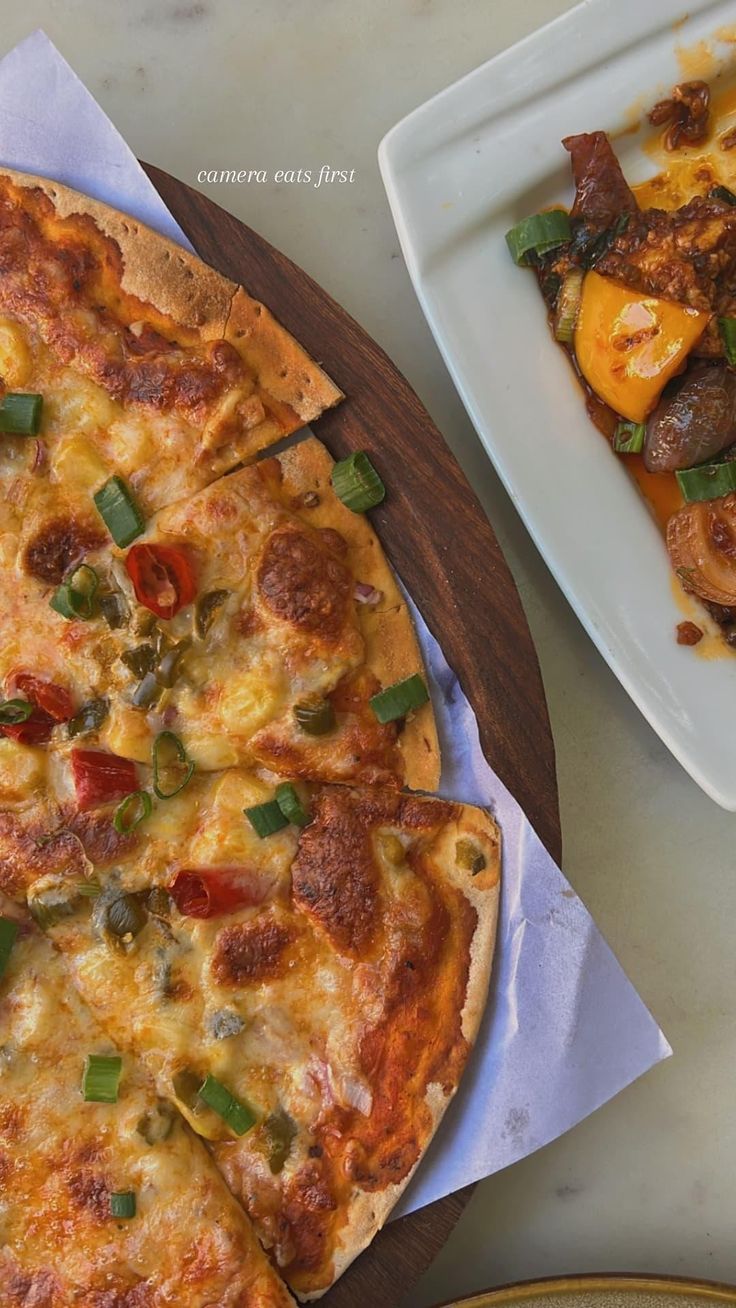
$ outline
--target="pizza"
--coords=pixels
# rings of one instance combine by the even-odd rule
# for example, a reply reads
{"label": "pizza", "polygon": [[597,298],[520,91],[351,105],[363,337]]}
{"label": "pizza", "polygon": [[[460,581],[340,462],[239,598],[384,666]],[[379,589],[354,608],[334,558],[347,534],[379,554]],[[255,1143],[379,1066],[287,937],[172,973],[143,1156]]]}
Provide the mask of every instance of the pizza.
{"label": "pizza", "polygon": [[0,1008],[0,1165],[3,1235],[0,1259],[4,1307],[96,1308],[117,1303],[161,1308],[174,1302],[204,1308],[215,1303],[226,1308],[287,1308],[293,1301],[256,1240],[250,1222],[227,1188],[204,1147],[131,1059],[118,1053],[71,986],[63,962],[27,915],[0,899],[5,930],[0,936],[1,957],[11,923],[15,936],[3,978]]}
{"label": "pizza", "polygon": [[[263,1307],[321,1295],[370,1241],[412,1176],[458,1083],[477,1033],[488,987],[498,908],[501,834],[486,811],[436,798],[441,758],[426,677],[406,601],[365,513],[386,492],[365,451],[336,463],[315,436],[271,449],[342,395],[262,305],[208,267],[125,216],[45,180],[0,171],[0,572],[0,972],[0,1023],[44,1049],[37,1119],[47,1131],[13,1203],[19,1229],[33,1214],[34,1241],[11,1247],[12,1275],[51,1306],[92,1302],[105,1278],[140,1307],[175,1301]],[[75,1159],[87,1148],[79,1194],[95,1191],[95,1214],[69,1209],[66,1230],[95,1228],[60,1252],[61,1224],[46,1215],[51,1158]],[[86,1103],[80,1070],[90,1052],[126,1069],[115,1109]],[[129,1124],[152,1112],[175,1124],[155,1158],[144,1153]],[[105,1204],[117,1185],[134,1213],[111,1226]]]}

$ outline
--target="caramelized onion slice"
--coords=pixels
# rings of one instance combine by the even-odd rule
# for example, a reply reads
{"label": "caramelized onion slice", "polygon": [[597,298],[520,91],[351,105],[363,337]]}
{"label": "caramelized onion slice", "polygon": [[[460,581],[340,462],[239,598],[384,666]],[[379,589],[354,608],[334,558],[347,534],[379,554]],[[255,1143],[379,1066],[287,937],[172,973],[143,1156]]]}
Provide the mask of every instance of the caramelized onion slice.
{"label": "caramelized onion slice", "polygon": [[667,546],[673,566],[685,589],[705,600],[724,605],[736,605],[736,491],[719,499],[688,503],[670,518],[667,528]]}

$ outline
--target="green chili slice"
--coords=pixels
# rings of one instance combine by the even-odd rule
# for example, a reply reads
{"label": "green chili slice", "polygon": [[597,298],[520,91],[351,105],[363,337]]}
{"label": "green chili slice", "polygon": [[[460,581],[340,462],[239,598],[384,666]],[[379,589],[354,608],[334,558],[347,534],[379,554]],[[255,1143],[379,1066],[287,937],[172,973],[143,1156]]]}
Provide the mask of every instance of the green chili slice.
{"label": "green chili slice", "polygon": [[229,596],[230,592],[224,588],[208,592],[197,598],[194,611],[194,625],[196,637],[203,640],[215,620],[217,611]]}
{"label": "green chili slice", "polygon": [[397,682],[371,697],[369,702],[378,721],[383,724],[402,718],[410,711],[420,707],[429,700],[429,693],[422,677],[417,673],[409,677]]}
{"label": "green chili slice", "polygon": [[287,826],[290,820],[284,813],[277,801],[273,800],[259,805],[250,807],[243,810],[250,823],[260,838],[264,838]]}
{"label": "green chili slice", "polygon": [[571,227],[568,213],[561,209],[552,209],[526,218],[505,234],[506,243],[515,262],[521,265],[529,263],[529,254],[542,255],[571,239]]}
{"label": "green chili slice", "polygon": [[96,595],[99,585],[99,579],[96,570],[87,564],[82,564],[75,570],[70,579],[59,586],[49,602],[53,609],[69,620],[88,620],[93,617],[96,611]]}
{"label": "green chili slice", "polygon": [[331,478],[334,491],[343,503],[354,512],[362,513],[382,502],[386,493],[385,486],[366,453],[362,450],[354,452],[346,458],[336,463],[332,470]]}
{"label": "green chili slice", "polygon": [[0,916],[0,976],[2,976],[6,969],[10,957],[11,951],[18,933],[18,923],[11,919]]}
{"label": "green chili slice", "polygon": [[122,1069],[122,1059],[119,1055],[109,1056],[90,1054],[86,1056],[82,1086],[82,1092],[85,1102],[117,1103],[119,1083]]}
{"label": "green chili slice", "polygon": [[32,393],[7,393],[0,403],[0,432],[20,435],[33,436],[37,435],[40,427],[43,399],[40,394]]}
{"label": "green chili slice", "polygon": [[113,820],[113,826],[119,834],[127,834],[134,830],[145,820],[149,817],[152,811],[152,798],[145,790],[138,790],[127,795],[116,808]]}
{"label": "green chili slice", "polygon": [[0,703],[0,724],[7,725],[16,725],[26,721],[31,716],[34,706],[28,701],[18,698],[14,698]]}
{"label": "green chili slice", "polygon": [[617,453],[636,454],[641,453],[643,448],[646,430],[645,424],[639,424],[622,419],[617,425],[614,433],[613,448]]}
{"label": "green chili slice", "polygon": [[256,1115],[248,1105],[238,1099],[219,1081],[215,1077],[208,1075],[198,1092],[200,1098],[222,1118],[238,1137],[244,1134],[256,1123]]}
{"label": "green chili slice", "polygon": [[309,814],[302,803],[293,783],[285,782],[278,785],[275,794],[276,802],[281,812],[288,822],[300,826],[306,826],[309,821]]}
{"label": "green chili slice", "polygon": [[[152,750],[153,778],[153,787],[155,795],[160,799],[165,800],[179,793],[190,781],[195,769],[194,761],[189,758],[181,741],[173,732],[167,730],[159,733],[154,740]],[[173,767],[178,777],[178,783],[171,789],[163,789],[161,783],[161,774],[163,770]]]}
{"label": "green chili slice", "polygon": [[94,494],[93,499],[96,507],[116,545],[124,549],[145,530],[145,520],[131,492],[123,479],[118,476],[113,476]]}
{"label": "green chili slice", "polygon": [[113,1217],[121,1219],[132,1219],[136,1214],[136,1197],[135,1193],[131,1191],[125,1192],[111,1192],[109,1196],[110,1204],[110,1212]]}
{"label": "green chili slice", "polygon": [[690,469],[676,471],[677,480],[686,502],[711,500],[728,494],[736,489],[736,461],[703,464]]}

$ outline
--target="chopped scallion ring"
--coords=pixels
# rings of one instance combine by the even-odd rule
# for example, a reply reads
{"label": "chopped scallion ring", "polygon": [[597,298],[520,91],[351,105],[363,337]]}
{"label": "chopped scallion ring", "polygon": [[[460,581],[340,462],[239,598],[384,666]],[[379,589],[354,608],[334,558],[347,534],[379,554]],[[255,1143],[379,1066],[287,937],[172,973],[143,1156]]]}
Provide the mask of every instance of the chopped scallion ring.
{"label": "chopped scallion ring", "polygon": [[559,292],[556,305],[554,323],[555,338],[559,341],[565,343],[570,343],[573,339],[579,313],[582,296],[582,288],[584,275],[582,269],[572,268],[566,274]]}
{"label": "chopped scallion ring", "polygon": [[688,502],[709,500],[721,497],[728,494],[736,489],[736,461],[704,464],[689,469],[677,471],[676,477],[684,498]]}
{"label": "chopped scallion ring", "polygon": [[405,716],[410,711],[420,707],[429,700],[429,693],[422,677],[418,674],[414,674],[386,688],[372,697],[369,702],[378,721],[383,724],[390,722]]}
{"label": "chopped scallion ring", "polygon": [[621,420],[614,431],[613,448],[617,453],[636,454],[641,453],[643,448],[646,430],[645,424],[637,424],[631,421]]}
{"label": "chopped scallion ring", "polygon": [[145,530],[145,520],[131,492],[122,478],[113,475],[93,496],[95,505],[117,546],[125,548]]}
{"label": "chopped scallion ring", "polygon": [[82,1090],[84,1100],[90,1102],[116,1103],[118,1098],[118,1090],[122,1067],[122,1058],[116,1055],[112,1056],[89,1054],[85,1061]]}
{"label": "chopped scallion ring", "polygon": [[364,451],[355,451],[346,458],[336,463],[333,468],[331,478],[334,491],[343,503],[354,512],[362,513],[382,502],[386,493],[384,484]]}
{"label": "chopped scallion ring", "polygon": [[126,1192],[111,1192],[109,1196],[111,1215],[116,1218],[129,1219],[133,1218],[136,1214],[136,1196],[134,1192],[130,1191]]}
{"label": "chopped scallion ring", "polygon": [[[153,780],[153,789],[156,796],[163,801],[179,793],[190,781],[195,769],[194,761],[189,758],[181,741],[173,732],[167,730],[161,732],[155,737],[152,748]],[[162,770],[172,768],[180,779],[172,789],[163,789],[161,783]]]}
{"label": "chopped scallion ring", "polygon": [[0,725],[16,725],[27,721],[33,712],[34,704],[19,698],[15,698],[0,703]]}
{"label": "chopped scallion ring", "polygon": [[248,1105],[239,1100],[219,1081],[209,1074],[197,1093],[200,1099],[217,1113],[238,1136],[245,1134],[256,1122],[256,1116]]}
{"label": "chopped scallion ring", "polygon": [[278,785],[275,794],[276,802],[284,817],[289,822],[301,827],[309,823],[309,814],[303,805],[293,783],[285,782]]}
{"label": "chopped scallion ring", "polygon": [[95,569],[86,564],[81,564],[67,581],[61,584],[49,602],[51,607],[69,620],[88,620],[93,617],[96,610],[95,596],[99,586],[99,578]]}
{"label": "chopped scallion ring", "polygon": [[290,820],[283,812],[278,802],[274,800],[259,805],[250,807],[243,810],[251,825],[259,837],[263,839],[288,825]]}
{"label": "chopped scallion ring", "polygon": [[40,426],[43,400],[41,394],[29,393],[7,393],[0,403],[0,432],[20,435],[37,436]]}
{"label": "chopped scallion ring", "polygon": [[18,933],[18,923],[11,919],[0,916],[0,976],[2,976],[7,966],[12,948]]}
{"label": "chopped scallion ring", "polygon": [[720,334],[728,362],[731,366],[736,366],[736,318],[728,317],[718,317],[718,325]]}
{"label": "chopped scallion ring", "polygon": [[529,262],[528,254],[542,255],[571,239],[571,231],[569,215],[565,210],[555,209],[536,214],[524,219],[506,234],[507,245],[515,262],[522,265]]}
{"label": "chopped scallion ring", "polygon": [[117,833],[125,835],[131,832],[150,816],[153,807],[151,797],[145,790],[139,790],[131,793],[124,798],[116,809],[113,819],[113,826]]}
{"label": "chopped scallion ring", "polygon": [[79,895],[84,898],[97,898],[101,893],[101,887],[98,882],[90,881],[86,881],[78,884],[76,888]]}

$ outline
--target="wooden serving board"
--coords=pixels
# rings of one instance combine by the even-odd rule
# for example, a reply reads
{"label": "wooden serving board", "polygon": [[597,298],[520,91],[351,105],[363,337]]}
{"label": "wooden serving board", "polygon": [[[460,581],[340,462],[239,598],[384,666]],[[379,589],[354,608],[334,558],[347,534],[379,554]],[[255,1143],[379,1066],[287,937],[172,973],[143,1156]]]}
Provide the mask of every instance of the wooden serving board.
{"label": "wooden serving board", "polygon": [[[344,391],[347,400],[315,422],[314,431],[337,458],[361,447],[369,451],[388,488],[387,500],[371,515],[386,552],[442,646],[477,714],[483,747],[488,761],[514,794],[555,860],[560,861],[561,842],[553,744],[537,657],[516,588],[487,518],[451,452],[410,386],[379,347],[338,304],[301,269],[214,202],[152,165],[143,167],[200,256],[266,304]],[[326,1308],[395,1308],[444,1243],[473,1191],[468,1187],[388,1225],[320,1303]]]}

